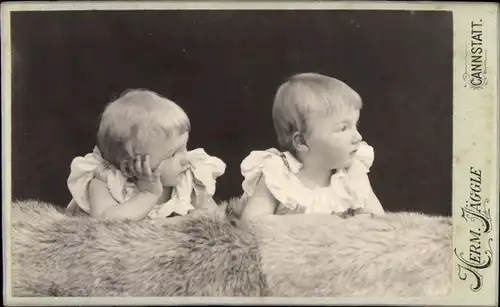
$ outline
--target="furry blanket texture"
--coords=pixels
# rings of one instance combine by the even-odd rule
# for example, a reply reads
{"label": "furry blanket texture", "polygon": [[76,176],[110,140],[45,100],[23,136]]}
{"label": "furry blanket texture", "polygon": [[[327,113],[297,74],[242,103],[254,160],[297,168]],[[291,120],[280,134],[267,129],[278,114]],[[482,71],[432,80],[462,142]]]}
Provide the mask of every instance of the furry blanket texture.
{"label": "furry blanket texture", "polygon": [[189,216],[171,218],[164,221],[120,222],[94,221],[87,217],[67,217],[53,205],[38,201],[19,201],[12,204],[12,269],[11,280],[13,296],[277,296],[283,297],[386,296],[414,296],[425,297],[450,295],[452,287],[452,226],[450,217],[435,217],[412,213],[390,213],[380,217],[364,215],[347,218],[325,215],[269,216],[252,225],[242,223],[237,219],[242,205],[237,199],[222,203],[215,212],[198,212]]}

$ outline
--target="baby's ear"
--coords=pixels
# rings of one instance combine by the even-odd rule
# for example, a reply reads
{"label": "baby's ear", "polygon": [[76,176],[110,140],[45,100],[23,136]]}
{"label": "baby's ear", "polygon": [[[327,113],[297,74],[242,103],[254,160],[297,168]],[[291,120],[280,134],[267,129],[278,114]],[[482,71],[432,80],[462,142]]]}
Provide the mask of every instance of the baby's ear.
{"label": "baby's ear", "polygon": [[306,152],[308,151],[308,147],[305,138],[303,134],[299,132],[295,132],[292,137],[292,140],[293,146],[297,152]]}

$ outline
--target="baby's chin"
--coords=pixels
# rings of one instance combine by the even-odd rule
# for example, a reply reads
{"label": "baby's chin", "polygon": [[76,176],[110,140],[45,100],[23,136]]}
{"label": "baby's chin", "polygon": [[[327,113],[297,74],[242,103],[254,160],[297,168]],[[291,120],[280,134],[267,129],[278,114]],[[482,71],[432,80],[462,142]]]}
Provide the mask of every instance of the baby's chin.
{"label": "baby's chin", "polygon": [[353,160],[353,157],[349,157],[341,164],[337,164],[334,168],[333,166],[332,170],[345,169],[349,168],[352,164]]}
{"label": "baby's chin", "polygon": [[353,159],[351,159],[347,162],[346,162],[344,167],[342,168],[346,169],[349,169],[352,165]]}
{"label": "baby's chin", "polygon": [[163,186],[166,187],[174,187],[178,185],[181,180],[182,175],[186,173],[187,170],[177,174],[176,176],[162,177],[161,180]]}
{"label": "baby's chin", "polygon": [[178,179],[174,180],[172,179],[170,180],[162,180],[162,183],[163,187],[167,188],[171,188],[177,186],[179,184],[180,180]]}

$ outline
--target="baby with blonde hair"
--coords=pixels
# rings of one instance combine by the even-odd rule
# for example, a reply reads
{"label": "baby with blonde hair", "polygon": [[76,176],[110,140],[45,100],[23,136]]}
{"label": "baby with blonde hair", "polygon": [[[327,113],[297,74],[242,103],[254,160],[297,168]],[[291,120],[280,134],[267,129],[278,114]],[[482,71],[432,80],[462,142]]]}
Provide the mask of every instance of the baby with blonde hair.
{"label": "baby with blonde hair", "polygon": [[222,160],[208,155],[202,148],[187,151],[187,145],[190,129],[190,120],[180,106],[152,91],[140,89],[135,89],[127,91],[114,101],[107,105],[102,115],[97,135],[97,144],[92,153],[73,159],[67,185],[73,198],[66,209],[68,213],[73,214],[78,210],[82,210],[95,218],[118,220],[140,220],[146,218],[164,218],[177,215],[184,215],[197,208],[208,208],[216,206],[212,198],[215,192],[217,178],[223,174],[226,166]]}
{"label": "baby with blonde hair", "polygon": [[253,219],[263,215],[275,214],[282,215],[286,214],[317,213],[334,214],[342,216],[355,213],[363,213],[383,214],[384,210],[372,189],[368,176],[369,170],[374,160],[374,149],[363,140],[357,128],[362,102],[361,97],[345,83],[334,78],[314,73],[301,73],[293,76],[280,86],[276,93],[272,111],[274,125],[281,151],[273,148],[263,151],[253,151],[241,162],[241,171],[244,178],[242,185],[246,202],[242,215],[243,219]]}

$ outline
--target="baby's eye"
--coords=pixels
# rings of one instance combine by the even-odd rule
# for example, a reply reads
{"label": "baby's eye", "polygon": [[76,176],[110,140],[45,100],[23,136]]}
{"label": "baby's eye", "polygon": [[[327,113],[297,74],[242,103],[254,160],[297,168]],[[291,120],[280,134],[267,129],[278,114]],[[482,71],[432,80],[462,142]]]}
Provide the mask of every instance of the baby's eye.
{"label": "baby's eye", "polygon": [[340,128],[340,132],[341,131],[343,132],[347,130],[347,126],[346,125],[342,125]]}
{"label": "baby's eye", "polygon": [[172,159],[176,154],[176,152],[174,152],[170,154],[165,157],[165,160],[170,159]]}
{"label": "baby's eye", "polygon": [[183,149],[179,149],[177,150],[172,154],[168,157],[170,158],[173,158],[178,155],[181,154],[182,150]]}

